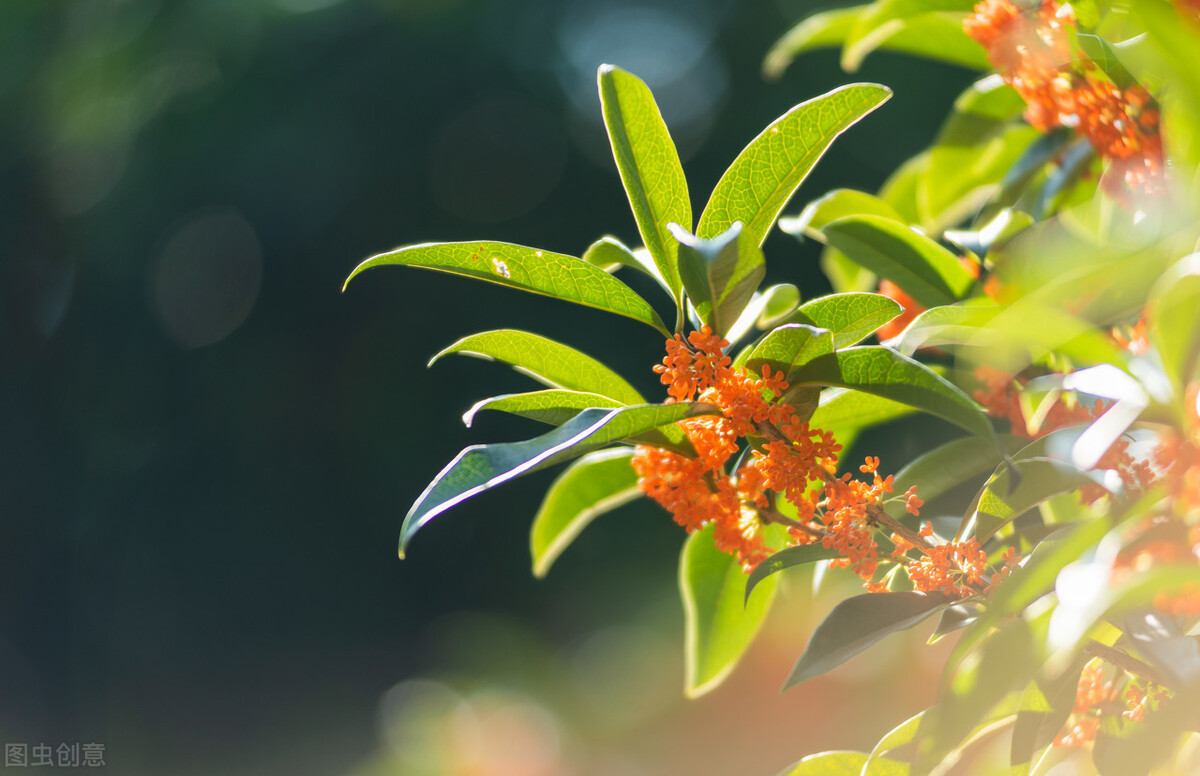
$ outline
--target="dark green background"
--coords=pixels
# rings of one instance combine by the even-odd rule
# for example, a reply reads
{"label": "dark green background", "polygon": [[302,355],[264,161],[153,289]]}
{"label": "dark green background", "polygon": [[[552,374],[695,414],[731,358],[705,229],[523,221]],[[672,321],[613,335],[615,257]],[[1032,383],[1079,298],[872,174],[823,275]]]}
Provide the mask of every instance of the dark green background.
{"label": "dark green background", "polygon": [[[0,667],[0,737],[9,742],[105,741],[111,771],[122,773],[337,773],[373,749],[377,698],[394,682],[439,664],[424,634],[439,617],[459,610],[496,610],[520,616],[550,640],[568,639],[597,619],[619,622],[631,599],[671,587],[681,535],[662,512],[639,504],[596,524],[541,583],[530,576],[526,532],[548,473],[485,495],[442,517],[419,536],[403,564],[394,553],[400,518],[428,480],[465,444],[538,434],[531,424],[490,416],[465,431],[458,417],[477,398],[528,387],[528,380],[497,365],[451,358],[426,372],[427,357],[464,334],[499,326],[536,329],[610,361],[649,395],[659,395],[650,366],[662,355],[659,335],[636,323],[458,278],[400,269],[373,270],[340,295],[341,281],[362,257],[409,242],[491,238],[576,254],[606,232],[634,245],[637,233],[597,121],[600,106],[581,71],[608,59],[637,72],[636,38],[573,52],[560,31],[588,28],[598,4],[491,0],[342,2],[223,0],[157,2],[6,0],[0,6]],[[712,38],[692,40],[693,83],[718,89],[709,130],[677,126],[697,214],[724,167],[763,126],[792,105],[850,80],[876,80],[896,89],[895,98],[836,143],[789,209],[838,186],[875,189],[890,169],[926,144],[969,73],[879,54],[857,75],[842,74],[831,51],[805,56],[775,85],[760,79],[758,65],[771,42],[808,9],[801,3],[661,2],[610,10],[610,20],[683,19]],[[213,212],[250,227],[261,258],[261,285],[245,322],[212,345],[188,348],[172,337],[153,289],[179,229]],[[201,321],[254,263],[231,264],[217,239],[211,264],[193,263],[180,281]],[[797,282],[809,297],[828,290],[815,267],[816,251],[776,232],[766,242],[770,282]],[[678,56],[659,35],[648,39],[667,58]]]}

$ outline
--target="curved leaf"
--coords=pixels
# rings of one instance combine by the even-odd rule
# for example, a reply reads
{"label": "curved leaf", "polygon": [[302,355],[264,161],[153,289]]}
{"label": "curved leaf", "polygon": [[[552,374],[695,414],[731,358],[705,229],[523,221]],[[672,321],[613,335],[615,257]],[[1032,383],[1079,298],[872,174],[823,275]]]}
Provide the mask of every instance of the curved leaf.
{"label": "curved leaf", "polygon": [[820,543],[788,547],[772,554],[756,566],[746,578],[745,591],[745,601],[749,601],[752,592],[759,583],[768,577],[784,569],[839,557],[838,550],[823,547]]}
{"label": "curved leaf", "polygon": [[684,287],[701,320],[723,337],[729,333],[754,295],[766,272],[761,249],[752,240],[744,238],[741,222],[735,222],[727,231],[711,239],[697,238],[675,223],[668,226],[679,243],[679,269]]}
{"label": "curved leaf", "polygon": [[[962,32],[961,14],[949,17],[939,16],[937,12],[969,12],[975,4],[971,0],[877,0],[864,10],[846,37],[841,65],[848,73],[856,70],[866,56],[892,37],[903,34],[906,29],[915,27],[912,37],[925,34],[924,49],[914,53],[935,54],[940,50],[945,54],[956,54],[970,65],[982,70],[991,69],[982,48]],[[929,27],[929,18],[942,19],[947,23],[957,22],[956,29],[947,31],[944,24],[939,27]]]}
{"label": "curved leaf", "polygon": [[686,182],[677,151],[650,90],[642,80],[618,67],[605,64],[598,69],[598,87],[603,115],[616,163],[640,233],[653,262],[679,305],[682,286],[677,265],[677,244],[666,228],[669,223],[681,224],[690,230],[692,225],[691,205]]}
{"label": "curved leaf", "polygon": [[[830,751],[809,756],[781,772],[778,776],[862,776],[864,767],[868,761],[868,755],[860,752],[844,751]],[[875,758],[871,763],[871,769],[865,776],[908,776],[910,771],[907,764],[882,758]]]}
{"label": "curved leaf", "polygon": [[[853,52],[853,57],[843,62],[846,69],[853,72],[868,52],[877,49],[894,51],[927,57],[974,69],[985,70],[989,67],[984,50],[964,35],[960,18],[941,13],[928,13],[906,19],[902,24],[890,24],[870,38],[870,47],[863,46]],[[864,5],[821,12],[811,15],[795,26],[772,46],[763,64],[764,77],[773,80],[778,78],[798,55],[814,49],[842,46],[862,14],[872,6]]]}
{"label": "curved leaf", "polygon": [[1002,466],[983,488],[972,512],[962,524],[957,538],[976,537],[982,545],[998,530],[1012,520],[1046,500],[1062,493],[1072,491],[1084,485],[1101,485],[1102,480],[1067,463],[1049,458],[1028,458],[1014,461],[1012,465],[1017,469],[1018,479],[1014,486],[1009,465]]}
{"label": "curved leaf", "polygon": [[593,393],[556,389],[503,395],[480,400],[463,415],[463,424],[470,428],[477,413],[483,410],[501,411],[556,426],[562,425],[583,410],[591,408],[614,408],[626,405],[609,397]]}
{"label": "curved leaf", "polygon": [[[905,220],[894,206],[881,198],[854,189],[837,189],[810,203],[795,218],[781,218],[779,224],[781,229],[798,237],[810,237],[823,243],[827,242],[821,229],[827,224],[844,216],[865,214],[875,215],[900,221]],[[835,291],[859,291],[874,288],[874,275],[848,258],[835,248],[828,247],[823,251],[820,261],[823,270],[829,278]]]}
{"label": "curved leaf", "polygon": [[744,602],[745,574],[736,558],[717,549],[714,544],[714,525],[710,524],[701,530],[690,535],[684,545],[679,566],[679,584],[685,612],[685,690],[688,697],[697,697],[715,688],[734,668],[764,622],[774,597],[775,578],[763,582],[763,593],[751,602]]}
{"label": "curved leaf", "polygon": [[838,249],[849,258],[877,275],[891,280],[920,304],[927,308],[950,304],[965,296],[975,279],[960,265],[955,255],[929,238],[898,222],[881,216],[855,215],[838,219],[826,225],[823,230],[829,245]]}
{"label": "curved leaf", "polygon": [[966,393],[922,364],[887,348],[875,346],[858,346],[814,359],[800,369],[792,381],[793,385],[812,384],[839,386],[873,394],[905,404],[942,418],[972,433],[994,439],[994,430],[986,414]]}
{"label": "curved leaf", "polygon": [[853,345],[875,332],[879,328],[904,312],[903,307],[893,299],[880,294],[855,292],[827,295],[805,303],[793,317],[799,321],[833,331],[834,348],[839,349]]}
{"label": "curved leaf", "polygon": [[1178,396],[1184,396],[1186,384],[1193,379],[1200,364],[1200,316],[1196,315],[1200,307],[1200,252],[1186,256],[1168,269],[1153,288],[1149,309],[1152,317],[1151,336],[1167,373],[1176,388]]}
{"label": "curved leaf", "polygon": [[839,135],[891,96],[891,90],[878,84],[850,84],[796,106],[772,123],[742,151],[717,183],[701,216],[696,234],[701,237],[712,237],[725,232],[735,221],[741,221],[748,237],[760,246],[785,204],[829,146]]}
{"label": "curved leaf", "polygon": [[941,593],[890,592],[886,593],[870,593],[849,598],[838,604],[813,633],[803,654],[793,668],[784,686],[785,690],[803,681],[831,670],[893,632],[910,628],[954,601]]}
{"label": "curved leaf", "polygon": [[605,236],[592,243],[584,253],[581,259],[610,273],[624,266],[632,267],[654,279],[672,297],[673,293],[646,252],[631,250],[615,237]]}
{"label": "curved leaf", "polygon": [[630,463],[634,451],[627,447],[599,451],[587,455],[569,465],[549,487],[533,523],[530,540],[534,575],[540,578],[545,576],[556,559],[592,520],[639,497],[638,478]]}
{"label": "curved leaf", "polygon": [[987,304],[976,304],[974,299],[965,302],[932,308],[920,313],[891,344],[900,352],[910,355],[920,348],[953,345],[967,345],[987,347],[995,344],[997,337],[985,325],[1001,311],[999,306]]}
{"label": "curved leaf", "polygon": [[431,366],[447,354],[456,353],[505,362],[545,384],[555,388],[601,394],[624,404],[640,404],[646,402],[631,385],[603,363],[569,346],[533,333],[511,329],[501,329],[466,336],[434,355],[427,364]]}
{"label": "curved leaf", "polygon": [[358,274],[373,267],[395,265],[437,270],[474,278],[599,309],[646,323],[666,335],[668,331],[657,314],[644,299],[623,283],[597,267],[574,257],[507,243],[493,242],[460,242],[456,243],[429,243],[409,246],[372,257],[361,263],[351,272],[343,288]]}
{"label": "curved leaf", "polygon": [[442,512],[479,493],[523,475],[584,454],[685,418],[717,411],[712,405],[683,403],[671,405],[641,405],[610,410],[602,409],[586,409],[562,426],[536,438],[520,442],[470,446],[461,451],[432,481],[406,514],[401,528],[400,557],[404,557],[408,544],[419,529]]}
{"label": "curved leaf", "polygon": [[746,361],[746,367],[757,372],[761,372],[764,365],[770,365],[773,372],[783,373],[788,381],[793,371],[819,356],[829,354],[833,351],[833,335],[829,330],[801,324],[786,324],[776,328],[764,337],[753,350]]}

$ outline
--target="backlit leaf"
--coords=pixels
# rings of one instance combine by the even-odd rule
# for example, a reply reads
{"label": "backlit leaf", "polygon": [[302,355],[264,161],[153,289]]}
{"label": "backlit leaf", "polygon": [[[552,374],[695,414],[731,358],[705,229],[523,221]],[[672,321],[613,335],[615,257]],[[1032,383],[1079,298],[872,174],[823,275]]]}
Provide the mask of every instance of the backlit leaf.
{"label": "backlit leaf", "polygon": [[710,239],[697,238],[675,224],[670,224],[670,230],[679,243],[679,270],[687,294],[702,321],[723,337],[728,334],[756,291],[765,273],[762,250],[751,239],[744,237],[741,223],[735,223],[726,232]]}
{"label": "backlit leaf", "polygon": [[525,474],[571,459],[685,418],[717,411],[712,405],[679,403],[672,405],[642,405],[612,409],[589,409],[581,412],[564,425],[536,438],[520,442],[470,446],[464,449],[434,478],[407,513],[401,528],[400,555],[402,559],[409,543],[418,530],[439,514],[473,496]]}
{"label": "backlit leaf", "polygon": [[641,496],[636,475],[630,463],[634,450],[626,446],[591,453],[570,464],[549,487],[533,523],[530,540],[534,575],[544,577],[556,559],[592,520]]}
{"label": "backlit leaf", "polygon": [[[860,752],[844,751],[831,751],[809,756],[781,772],[778,776],[863,776],[863,769],[868,759],[868,755]],[[877,758],[871,762],[871,769],[866,776],[908,776],[910,770],[907,764],[882,758]]]}
{"label": "backlit leaf", "polygon": [[942,418],[980,436],[994,438],[994,432],[987,416],[971,397],[924,365],[887,348],[872,346],[857,346],[816,358],[804,365],[790,381],[793,385],[812,384],[839,386],[873,394],[905,404]]}
{"label": "backlit leaf", "polygon": [[975,280],[961,265],[955,255],[929,238],[898,222],[880,216],[858,215],[837,219],[823,228],[828,244],[844,253],[847,257],[876,274],[892,281],[925,308],[954,303],[966,294]]}
{"label": "backlit leaf", "polygon": [[603,363],[573,348],[540,335],[514,329],[500,329],[467,336],[447,347],[430,359],[430,366],[446,355],[456,353],[507,363],[541,382],[554,388],[600,394],[623,404],[639,404],[645,401],[632,386]]}
{"label": "backlit leaf", "polygon": [[346,285],[364,270],[379,266],[409,266],[448,272],[560,299],[624,316],[650,325],[664,334],[668,333],[659,316],[643,298],[619,280],[593,265],[571,256],[501,242],[462,242],[458,243],[429,243],[405,247],[369,258],[357,266],[346,280]]}
{"label": "backlit leaf", "polygon": [[481,400],[471,407],[463,416],[464,425],[471,426],[477,413],[483,410],[501,411],[556,426],[563,424],[584,409],[593,408],[614,408],[626,405],[609,397],[597,394],[559,389],[548,390],[502,395]]}
{"label": "backlit leaf", "polygon": [[603,115],[616,163],[644,243],[655,265],[678,303],[682,287],[677,265],[677,244],[666,228],[669,223],[679,224],[690,230],[692,226],[691,206],[686,181],[677,152],[651,91],[639,78],[613,65],[602,65],[598,71],[598,86]]}
{"label": "backlit leaf", "polygon": [[869,336],[882,326],[903,313],[903,307],[894,300],[884,295],[871,293],[840,293],[823,296],[803,304],[793,317],[795,321],[812,325],[833,331],[834,347],[838,349],[853,345]]}
{"label": "backlit leaf", "polygon": [[760,595],[747,603],[744,598],[746,575],[736,558],[714,547],[714,523],[690,535],[684,545],[679,566],[679,584],[685,612],[685,689],[688,697],[699,697],[718,686],[737,664],[764,622],[774,597],[776,579],[772,578],[762,583]]}
{"label": "backlit leaf", "polygon": [[696,234],[701,237],[713,237],[724,232],[736,221],[742,221],[747,236],[760,246],[781,210],[828,147],[839,135],[890,97],[891,90],[878,84],[850,84],[796,106],[772,123],[741,152],[717,183],[701,216]]}

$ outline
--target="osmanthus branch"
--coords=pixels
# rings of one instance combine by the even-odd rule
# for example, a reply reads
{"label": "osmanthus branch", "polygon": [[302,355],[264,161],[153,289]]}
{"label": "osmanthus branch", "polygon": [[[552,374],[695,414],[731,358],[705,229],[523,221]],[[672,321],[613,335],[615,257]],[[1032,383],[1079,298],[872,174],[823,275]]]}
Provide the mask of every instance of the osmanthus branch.
{"label": "osmanthus branch", "polygon": [[[926,538],[901,523],[876,504],[867,504],[866,509],[868,517],[871,523],[880,525],[899,536],[928,556],[933,547]],[[777,427],[770,423],[757,423],[756,428],[760,434],[774,442],[791,443],[788,439]],[[824,470],[820,470],[822,478],[826,484],[832,484],[837,478]]]}
{"label": "osmanthus branch", "polygon": [[801,531],[817,539],[822,539],[829,534],[824,530],[813,526],[807,523],[790,518],[772,508],[755,506],[758,515],[766,522],[778,524]]}

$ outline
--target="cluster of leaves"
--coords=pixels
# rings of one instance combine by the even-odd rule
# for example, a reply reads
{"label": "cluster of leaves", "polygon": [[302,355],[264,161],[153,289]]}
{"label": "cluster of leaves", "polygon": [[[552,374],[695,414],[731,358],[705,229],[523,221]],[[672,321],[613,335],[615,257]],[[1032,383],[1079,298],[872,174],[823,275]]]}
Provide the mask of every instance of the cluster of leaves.
{"label": "cluster of leaves", "polygon": [[[1067,117],[1045,132],[1028,123],[1023,93],[995,75],[985,75],[961,96],[932,146],[901,167],[876,194],[837,189],[780,220],[786,203],[833,140],[891,95],[883,85],[851,84],[794,107],[752,140],[718,182],[697,222],[672,138],[645,83],[616,67],[601,66],[597,82],[612,149],[644,246],[633,249],[605,236],[578,258],[511,244],[484,242],[415,245],[373,257],[353,271],[391,264],[441,270],[581,304],[637,320],[667,337],[704,326],[728,341],[732,364],[755,375],[783,374],[806,421],[848,445],[862,429],[917,410],[941,417],[970,434],[921,453],[896,474],[896,490],[916,486],[927,501],[974,482],[977,494],[968,504],[943,506],[922,533],[944,543],[974,541],[987,554],[1011,559],[984,585],[954,595],[918,591],[905,555],[881,571],[872,592],[846,599],[817,627],[786,683],[789,687],[837,666],[890,634],[937,616],[933,640],[959,631],[935,706],[898,726],[869,753],[823,753],[801,761],[789,773],[904,774],[947,768],[1002,732],[1011,738],[1011,763],[1018,773],[1040,772],[1086,748],[1103,774],[1140,773],[1173,756],[1200,728],[1200,644],[1194,634],[1200,611],[1200,268],[1197,170],[1200,153],[1200,28],[1194,9],[1151,0],[1118,10],[1087,0],[1071,7],[1074,67],[1152,93],[1162,111],[1162,193],[1099,188],[1105,153]],[[573,461],[550,487],[534,521],[531,540],[535,574],[542,575],[588,522],[643,494],[630,462],[638,445],[694,456],[686,421],[721,415],[721,407],[700,399],[650,403],[613,369],[562,342],[507,328],[470,335],[441,352],[480,355],[516,366],[549,388],[482,399],[463,418],[488,408],[523,416],[553,427],[526,442],[468,446],[444,468],[410,508],[401,530],[401,557],[421,526],[467,498],[537,469]],[[768,613],[780,571],[836,558],[828,543],[789,543],[782,529],[769,540],[777,551],[746,575],[738,558],[718,550],[712,523],[688,536],[678,573],[686,612],[687,691],[702,694],[728,676]],[[842,45],[847,70],[876,48],[892,48],[986,70],[989,53],[962,31],[973,4],[959,0],[878,0],[870,5],[819,14],[799,24],[768,54],[766,70],[775,73],[808,47]],[[837,294],[805,301],[789,283],[764,288],[763,241],[777,220],[784,231],[825,244],[822,264]],[[650,303],[613,275],[624,267],[651,276],[674,304],[673,330]],[[916,525],[902,504],[878,504],[879,519],[911,531]],[[1015,15],[1045,12],[1042,6],[1011,5]],[[750,437],[742,454],[761,448],[762,440]]]}

